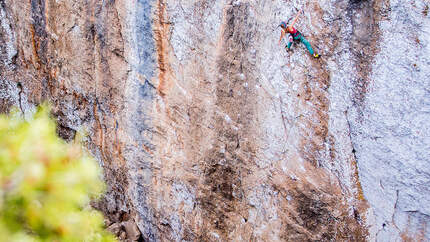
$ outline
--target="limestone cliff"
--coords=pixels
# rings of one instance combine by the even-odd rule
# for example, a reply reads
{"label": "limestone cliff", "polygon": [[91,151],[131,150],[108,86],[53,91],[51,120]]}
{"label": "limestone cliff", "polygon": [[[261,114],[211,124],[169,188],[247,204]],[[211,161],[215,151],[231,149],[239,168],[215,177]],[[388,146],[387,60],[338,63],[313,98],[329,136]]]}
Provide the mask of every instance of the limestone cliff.
{"label": "limestone cliff", "polygon": [[[52,102],[53,114],[58,119],[58,134],[66,140],[72,140],[77,130],[86,130],[88,136],[85,143],[104,169],[109,189],[104,199],[95,205],[107,215],[107,226],[123,240],[172,241],[430,241],[430,148],[430,81],[430,31],[429,2],[425,0],[402,1],[398,0],[312,0],[234,1],[126,0],[120,1],[36,0],[22,1],[0,0],[0,112],[6,112],[13,106],[19,107],[24,115],[32,111],[36,105],[45,100]],[[296,26],[323,57],[313,60],[302,44],[294,44],[290,53],[277,44],[280,32],[277,24],[294,16],[298,9],[305,10]]]}

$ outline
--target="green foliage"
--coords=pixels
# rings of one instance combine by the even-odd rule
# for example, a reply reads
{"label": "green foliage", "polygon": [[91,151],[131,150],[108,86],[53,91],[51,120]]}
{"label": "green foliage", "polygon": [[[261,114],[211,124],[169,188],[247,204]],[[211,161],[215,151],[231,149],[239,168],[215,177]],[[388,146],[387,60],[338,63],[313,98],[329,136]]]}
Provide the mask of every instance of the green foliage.
{"label": "green foliage", "polygon": [[0,116],[0,238],[4,241],[115,241],[114,237],[103,229],[103,215],[89,206],[90,199],[94,199],[103,192],[104,184],[101,179],[101,171],[96,162],[84,152],[79,144],[67,144],[57,137],[55,130],[55,122],[49,118],[49,110],[46,106],[40,108],[33,116],[30,121],[25,121],[15,112],[8,116]]}

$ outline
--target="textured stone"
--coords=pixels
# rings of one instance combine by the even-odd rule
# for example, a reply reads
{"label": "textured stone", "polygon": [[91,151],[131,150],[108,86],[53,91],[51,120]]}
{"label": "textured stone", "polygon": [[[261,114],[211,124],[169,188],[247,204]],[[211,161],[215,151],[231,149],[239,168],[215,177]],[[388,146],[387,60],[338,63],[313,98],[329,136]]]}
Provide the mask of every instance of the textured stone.
{"label": "textured stone", "polygon": [[[40,102],[49,99],[58,122],[58,134],[66,140],[72,140],[79,129],[87,131],[86,145],[104,168],[108,191],[103,201],[95,205],[105,213],[113,230],[122,240],[177,241],[374,241],[429,240],[430,193],[429,146],[430,95],[429,86],[430,26],[428,1],[416,0],[407,2],[396,0],[366,1],[339,0],[301,1],[182,1],[174,0],[76,1],[22,1],[0,0],[0,112],[6,112],[16,105],[25,116]],[[313,60],[302,44],[296,43],[288,53],[277,43],[280,32],[276,27],[281,20],[291,19],[298,9],[306,10],[296,26],[323,57]]]}
{"label": "textured stone", "polygon": [[128,240],[133,241],[137,241],[139,238],[141,234],[141,233],[136,225],[133,221],[127,221],[122,223],[125,229],[127,236]]}
{"label": "textured stone", "polygon": [[118,236],[120,234],[122,226],[120,223],[114,223],[108,227],[107,226],[107,230],[114,234],[114,235]]}
{"label": "textured stone", "polygon": [[369,84],[365,102],[360,110],[351,110],[349,118],[352,130],[352,141],[356,150],[360,176],[366,197],[373,209],[376,218],[377,236],[377,241],[390,241],[394,238],[418,240],[426,240],[430,239],[428,224],[430,213],[430,192],[429,188],[430,180],[430,169],[429,162],[430,154],[429,125],[430,115],[429,74],[430,20],[426,12],[430,4],[425,1],[414,1],[406,4],[401,1],[391,1],[391,10],[380,23],[381,40],[379,42],[380,51],[375,56]]}

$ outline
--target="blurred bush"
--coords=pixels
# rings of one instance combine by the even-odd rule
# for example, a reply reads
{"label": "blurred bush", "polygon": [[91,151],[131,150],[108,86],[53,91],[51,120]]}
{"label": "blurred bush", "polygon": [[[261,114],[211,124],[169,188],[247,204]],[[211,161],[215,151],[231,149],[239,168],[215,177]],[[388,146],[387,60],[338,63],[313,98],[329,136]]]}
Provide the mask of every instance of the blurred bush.
{"label": "blurred bush", "polygon": [[42,105],[30,120],[26,121],[16,112],[12,112],[9,116],[0,116],[0,241],[116,241],[113,236],[104,230],[102,214],[89,206],[90,199],[95,199],[104,191],[104,184],[101,178],[101,170],[95,160],[85,153],[80,144],[67,144],[56,135],[56,127],[55,122],[49,118],[49,108]]}

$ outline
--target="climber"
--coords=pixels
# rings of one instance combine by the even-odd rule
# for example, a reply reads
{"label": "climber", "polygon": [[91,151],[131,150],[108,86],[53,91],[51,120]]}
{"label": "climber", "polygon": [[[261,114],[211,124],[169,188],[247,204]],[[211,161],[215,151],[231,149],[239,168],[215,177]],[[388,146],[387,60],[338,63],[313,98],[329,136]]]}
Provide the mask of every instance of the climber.
{"label": "climber", "polygon": [[288,43],[285,47],[288,52],[294,40],[302,42],[306,47],[311,55],[315,58],[319,58],[320,56],[319,54],[315,53],[310,44],[303,36],[300,32],[293,27],[296,22],[297,21],[300,14],[303,10],[298,12],[296,16],[292,22],[290,26],[285,22],[282,21],[280,25],[279,25],[282,29],[281,35],[278,44],[280,45],[281,41],[286,34],[289,33],[290,35],[288,38]]}

